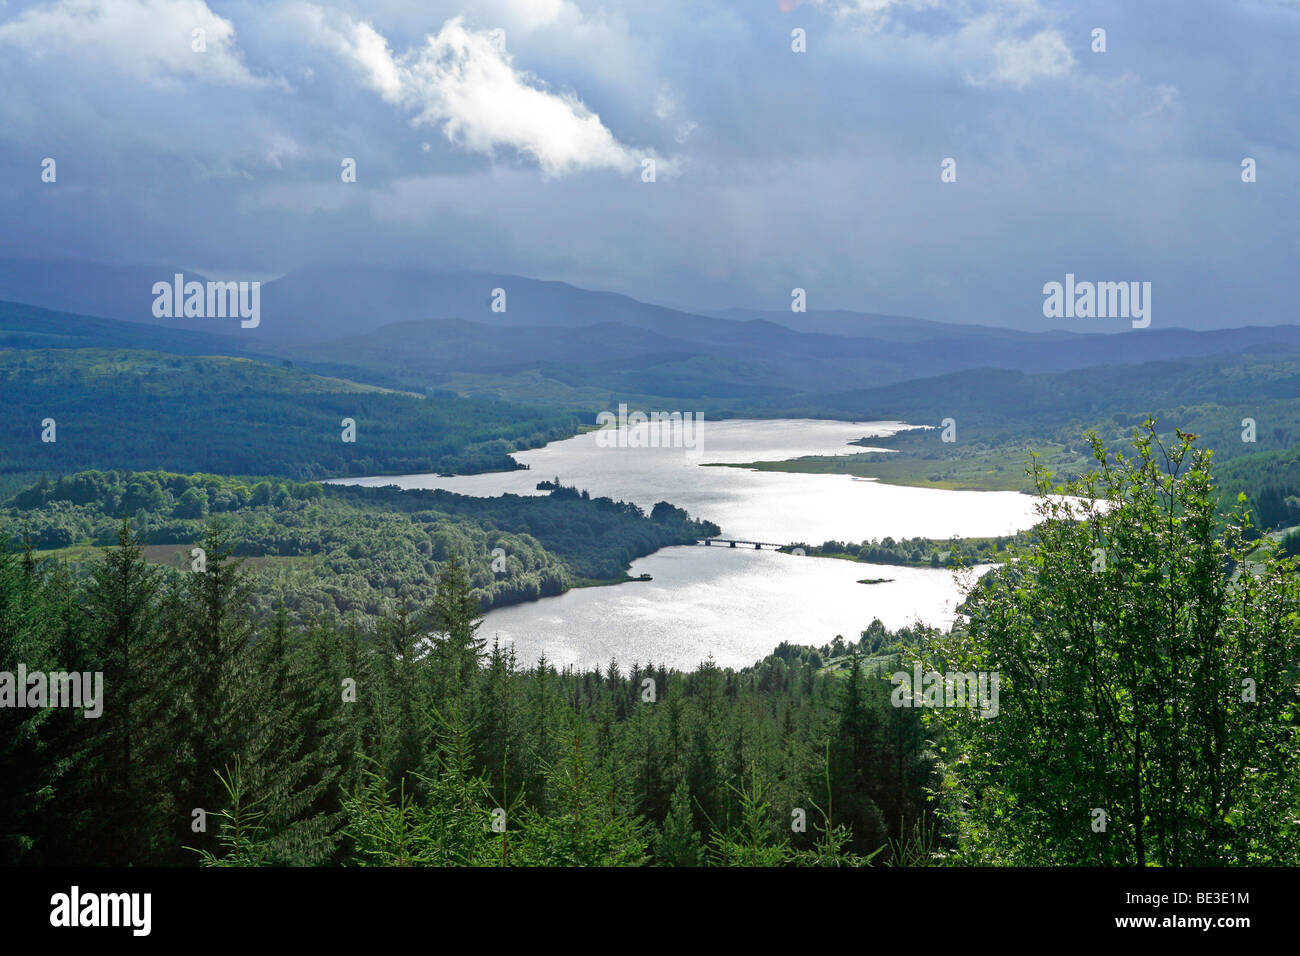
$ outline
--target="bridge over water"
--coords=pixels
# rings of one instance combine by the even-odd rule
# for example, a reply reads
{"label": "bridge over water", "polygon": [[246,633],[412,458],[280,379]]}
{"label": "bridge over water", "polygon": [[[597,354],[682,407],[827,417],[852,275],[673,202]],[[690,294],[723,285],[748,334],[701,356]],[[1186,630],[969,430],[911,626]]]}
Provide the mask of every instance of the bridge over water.
{"label": "bridge over water", "polygon": [[752,546],[757,550],[768,548],[774,550],[791,547],[792,545],[739,539],[732,539],[721,537],[699,539],[706,547],[714,544],[727,545],[732,548],[742,545]]}

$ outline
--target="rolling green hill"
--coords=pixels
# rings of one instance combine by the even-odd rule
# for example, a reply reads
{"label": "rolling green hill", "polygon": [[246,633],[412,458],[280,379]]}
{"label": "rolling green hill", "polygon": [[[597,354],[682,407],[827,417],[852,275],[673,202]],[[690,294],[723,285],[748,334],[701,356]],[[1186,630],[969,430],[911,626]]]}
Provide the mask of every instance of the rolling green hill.
{"label": "rolling green hill", "polygon": [[[163,469],[185,472],[276,475],[299,478],[427,471],[463,473],[516,467],[508,452],[573,434],[577,423],[572,416],[484,399],[422,397],[243,358],[171,355],[141,350],[87,349],[0,350],[0,474],[67,473],[90,468]],[[343,441],[343,419],[355,421],[355,442]],[[54,421],[53,442],[42,441],[48,419]]]}

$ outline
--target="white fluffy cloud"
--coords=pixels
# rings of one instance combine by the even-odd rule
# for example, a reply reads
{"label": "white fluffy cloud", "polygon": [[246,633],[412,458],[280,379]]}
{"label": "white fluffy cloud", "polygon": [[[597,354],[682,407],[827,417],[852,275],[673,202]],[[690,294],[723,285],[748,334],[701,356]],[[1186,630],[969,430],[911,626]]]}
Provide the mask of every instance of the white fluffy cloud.
{"label": "white fluffy cloud", "polygon": [[[117,72],[152,82],[166,82],[186,77],[233,85],[254,85],[262,82],[247,69],[235,48],[234,24],[213,12],[203,0],[59,0],[28,9],[12,20],[0,24],[0,45],[18,47],[34,59],[65,57],[107,61]],[[200,31],[206,50],[197,53],[193,48],[196,29]]]}
{"label": "white fluffy cloud", "polygon": [[[460,16],[447,21],[436,34],[427,35],[423,43],[398,56],[390,50],[387,40],[367,23],[331,15],[317,6],[303,8],[317,39],[350,61],[384,100],[413,112],[412,124],[441,128],[448,140],[472,151],[490,155],[503,146],[533,157],[547,177],[585,169],[606,168],[628,171],[640,167],[641,155],[619,142],[601,120],[574,95],[550,91],[540,80],[516,68],[499,33],[468,28]],[[538,2],[541,14],[564,5]]]}

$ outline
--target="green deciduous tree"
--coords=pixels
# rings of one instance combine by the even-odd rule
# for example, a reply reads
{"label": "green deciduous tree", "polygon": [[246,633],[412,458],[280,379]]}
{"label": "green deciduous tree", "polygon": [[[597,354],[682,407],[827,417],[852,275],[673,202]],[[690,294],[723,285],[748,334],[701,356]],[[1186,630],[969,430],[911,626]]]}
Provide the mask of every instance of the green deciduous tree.
{"label": "green deciduous tree", "polygon": [[1210,453],[1193,448],[1193,436],[1182,435],[1172,448],[1160,443],[1151,422],[1134,440],[1134,456],[1111,455],[1094,439],[1095,470],[1064,489],[1077,499],[1051,497],[1049,476],[1040,474],[1041,543],[984,580],[967,602],[968,627],[933,645],[931,661],[1000,675],[999,711],[991,720],[959,709],[937,710],[949,734],[954,782],[966,807],[952,812],[968,860],[1038,864],[1206,865],[1298,862],[1300,855],[1297,773],[1300,763],[1295,664],[1300,647],[1300,578],[1269,548],[1256,555],[1243,539],[1250,520],[1240,506],[1223,517],[1216,512]]}

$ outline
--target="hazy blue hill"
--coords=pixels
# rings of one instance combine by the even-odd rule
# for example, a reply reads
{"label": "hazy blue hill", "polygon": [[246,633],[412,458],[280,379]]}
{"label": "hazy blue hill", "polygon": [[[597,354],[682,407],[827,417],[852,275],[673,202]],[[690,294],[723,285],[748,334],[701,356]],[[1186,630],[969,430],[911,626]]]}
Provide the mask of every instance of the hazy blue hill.
{"label": "hazy blue hill", "polygon": [[[815,320],[802,330],[790,327],[802,318],[791,312],[735,312],[723,317],[697,314],[644,303],[619,294],[581,289],[568,284],[492,273],[405,271],[359,268],[299,270],[267,284],[263,290],[263,326],[257,330],[267,338],[300,345],[334,339],[356,340],[397,322],[459,319],[477,326],[529,327],[557,332],[615,325],[639,330],[646,353],[672,351],[753,363],[755,376],[730,383],[805,390],[872,385],[980,367],[1008,368],[1032,373],[1210,355],[1274,342],[1300,344],[1300,326],[1252,327],[1211,332],[1165,329],[1132,330],[1120,323],[1080,322],[1079,332],[1046,331],[1041,333],[850,313],[811,313]],[[584,332],[567,340],[566,348],[539,346],[539,335],[520,332],[517,339],[462,325],[454,343],[473,355],[496,349],[501,365],[520,364],[530,352],[582,366],[592,352],[577,341],[590,335],[612,343],[614,332]],[[637,337],[624,335],[612,347],[611,359],[626,355],[637,346]],[[491,311],[492,289],[506,289],[507,312]],[[463,367],[478,370],[486,363],[474,357]],[[394,333],[387,331],[381,337],[391,349]],[[450,325],[436,334],[448,336]]]}
{"label": "hazy blue hill", "polygon": [[[83,349],[87,348],[140,349],[179,355],[221,355],[252,358],[279,363],[286,359],[285,342],[278,345],[263,342],[250,329],[229,336],[152,324],[96,317],[46,309],[21,303],[0,301],[0,349]],[[395,387],[398,381],[382,367],[363,368],[345,360],[329,362],[323,367],[305,370],[386,387]]]}
{"label": "hazy blue hill", "polygon": [[[269,338],[321,339],[354,338],[391,324],[413,320],[461,319],[478,325],[572,329],[614,324],[640,329],[715,353],[721,347],[752,358],[771,361],[786,376],[793,361],[801,359],[896,380],[984,366],[1035,372],[1208,355],[1274,342],[1300,343],[1300,326],[1258,326],[1209,332],[1158,328],[1133,330],[1118,322],[1080,320],[1078,331],[1023,332],[1009,329],[848,312],[797,313],[735,310],[705,315],[644,303],[624,295],[582,289],[568,284],[493,273],[384,270],[358,267],[299,270],[267,284],[263,290],[263,332]],[[492,289],[506,289],[507,312],[491,311]],[[811,368],[810,376],[825,375],[828,369]]]}
{"label": "hazy blue hill", "polygon": [[[698,315],[560,283],[489,273],[325,267],[298,271],[264,285],[261,322],[257,329],[240,329],[235,319],[156,320],[138,301],[145,284],[171,275],[169,269],[119,268],[82,263],[17,264],[0,261],[0,296],[20,294],[106,310],[102,318],[0,302],[0,346],[11,348],[141,348],[184,355],[220,354],[288,361],[320,373],[420,392],[439,389],[592,412],[612,398],[693,404],[712,413],[781,414],[810,406],[860,418],[857,399],[822,398],[973,370],[992,369],[1034,375],[1100,367],[1120,368],[1156,361],[1180,361],[1300,345],[1300,326],[1252,326],[1206,332],[1080,322],[1081,332],[1030,332],[840,311],[793,313],[729,310],[726,317]],[[506,289],[507,312],[491,312],[491,291]],[[998,394],[1002,380],[979,371],[973,380]],[[903,414],[911,399],[906,385],[888,416]],[[124,311],[147,322],[114,322],[113,315]],[[805,324],[804,332],[782,323]]]}
{"label": "hazy blue hill", "polygon": [[[437,385],[460,371],[481,376],[518,375],[530,370],[574,388],[680,398],[730,397],[789,406],[794,395],[852,392],[978,369],[994,369],[1022,374],[1044,374],[1104,366],[1120,369],[1147,362],[1194,360],[1240,352],[1300,346],[1300,326],[1255,327],[1207,332],[1180,330],[1137,330],[1109,335],[1022,335],[1019,340],[954,337],[907,342],[795,332],[769,322],[734,323],[726,336],[681,329],[682,335],[654,334],[609,322],[581,328],[497,327],[461,321],[396,323],[356,337],[328,342],[279,346],[285,354],[319,369],[359,365],[406,387]],[[970,381],[979,382],[987,373],[980,370]]]}
{"label": "hazy blue hill", "polygon": [[[948,416],[974,424],[991,425],[1064,424],[1072,419],[1085,422],[1098,415],[1139,418],[1150,411],[1181,408],[1212,408],[1288,402],[1300,409],[1300,345],[1270,344],[1268,349],[1130,365],[1110,365],[1031,375],[1008,369],[972,369],[936,377],[825,396],[820,401],[830,410],[863,418],[900,415],[924,422]],[[1215,335],[1219,333],[1187,333],[1191,335]]]}
{"label": "hazy blue hill", "polygon": [[663,351],[697,352],[692,343],[658,336],[649,336],[642,330],[607,323],[578,329],[533,327],[498,327],[458,320],[393,322],[367,334],[290,348],[294,356],[305,360],[336,361],[345,357],[368,366],[387,366],[396,374],[411,377],[465,370],[490,372],[515,370],[543,363],[595,364]]}
{"label": "hazy blue hill", "polygon": [[0,348],[21,349],[68,348],[139,348],[181,354],[223,354],[232,355],[253,354],[259,345],[254,337],[235,335],[221,335],[57,311],[16,302],[0,301]]}
{"label": "hazy blue hill", "polygon": [[[565,283],[501,274],[462,271],[446,272],[365,268],[322,267],[297,270],[263,286],[263,313],[267,336],[321,339],[359,335],[394,322],[435,319],[461,319],[475,323],[506,326],[577,327],[603,323],[616,323],[669,334],[692,328],[704,333],[711,324],[718,335],[733,324],[652,305],[619,294],[581,289]],[[506,311],[492,311],[492,294],[497,287],[506,290]]]}
{"label": "hazy blue hill", "polygon": [[1006,345],[1006,363],[989,363],[1001,367],[1018,368],[1027,372],[1064,371],[1102,365],[1130,365],[1163,360],[1196,359],[1236,353],[1265,346],[1300,347],[1300,325],[1277,325],[1273,326],[1251,326],[1205,331],[1152,328],[1105,334],[1076,335],[1061,341],[1034,340]]}
{"label": "hazy blue hill", "polygon": [[1034,333],[986,325],[942,322],[909,317],[860,312],[849,310],[811,310],[801,313],[788,311],[731,308],[706,312],[711,316],[739,321],[764,321],[780,324],[795,331],[877,339],[886,341],[911,342],[945,338],[971,339],[992,338],[1007,340],[1028,340],[1037,336],[1063,339],[1071,333],[1057,331]]}
{"label": "hazy blue hill", "polygon": [[78,315],[95,316],[213,334],[241,331],[237,320],[179,319],[160,319],[153,316],[153,284],[160,281],[171,282],[175,273],[183,273],[186,281],[207,282],[207,277],[199,273],[168,265],[114,266],[91,262],[68,260],[37,261],[0,259],[0,299]]}

